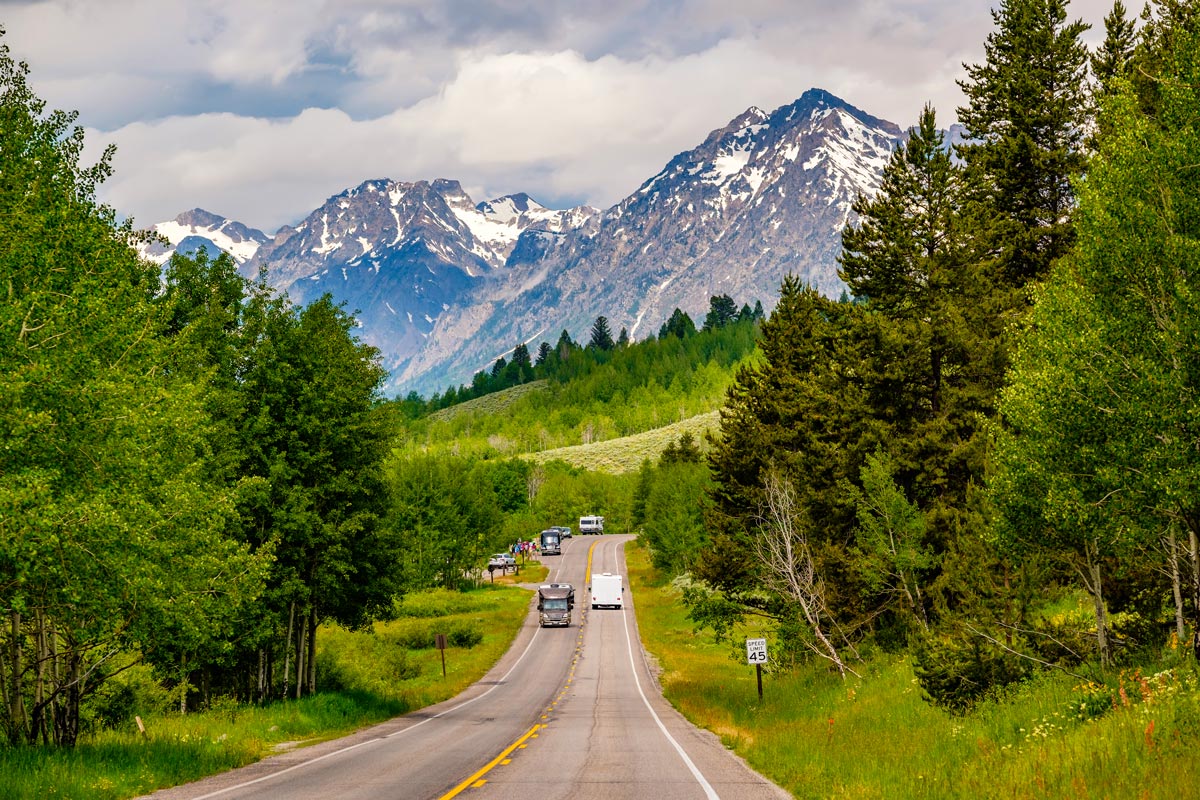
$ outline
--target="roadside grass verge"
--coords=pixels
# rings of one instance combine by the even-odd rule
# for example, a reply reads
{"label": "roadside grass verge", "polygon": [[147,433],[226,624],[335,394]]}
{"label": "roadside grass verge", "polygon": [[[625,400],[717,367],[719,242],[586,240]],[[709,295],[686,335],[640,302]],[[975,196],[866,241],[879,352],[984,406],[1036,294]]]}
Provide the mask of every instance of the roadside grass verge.
{"label": "roadside grass verge", "polygon": [[[116,728],[81,737],[75,749],[0,746],[0,798],[7,800],[43,800],[47,798],[74,798],[78,800],[122,800],[251,763],[276,752],[327,740],[455,696],[486,673],[510,646],[528,611],[531,593],[513,584],[538,581],[546,569],[535,562],[522,568],[520,576],[506,576],[471,592],[430,591],[408,596],[398,605],[396,620],[375,624],[370,631],[353,632],[334,626],[323,626],[318,636],[318,680],[323,690],[314,696],[256,706],[217,700],[209,710],[185,715],[174,713],[142,714],[147,734],[141,735],[132,719]],[[447,634],[446,676],[443,680],[441,656],[432,641],[437,633]]]}
{"label": "roadside grass verge", "polygon": [[1194,661],[1180,658],[1160,675],[1151,670],[1116,672],[1105,687],[1060,674],[1044,676],[1013,688],[964,716],[949,715],[924,701],[907,660],[882,654],[857,667],[864,677],[844,681],[818,664],[789,673],[764,675],[764,700],[758,701],[754,669],[746,664],[743,636],[767,635],[766,630],[739,630],[736,644],[713,644],[711,636],[695,634],[676,590],[651,568],[644,548],[632,545],[626,551],[642,642],[661,668],[660,682],[667,699],[695,724],[713,731],[755,769],[799,798],[1169,798],[1194,797],[1200,773],[1200,685]]}

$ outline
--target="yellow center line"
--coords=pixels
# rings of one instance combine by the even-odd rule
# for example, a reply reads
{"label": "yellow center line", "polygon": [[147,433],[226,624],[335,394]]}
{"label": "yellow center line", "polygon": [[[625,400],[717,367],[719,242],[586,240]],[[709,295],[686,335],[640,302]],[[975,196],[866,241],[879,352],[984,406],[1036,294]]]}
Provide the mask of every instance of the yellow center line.
{"label": "yellow center line", "polygon": [[542,724],[538,723],[507,748],[497,757],[446,794],[438,800],[450,800],[458,795],[467,788],[473,785],[493,768],[499,764],[519,747],[523,747],[526,740],[535,736]]}
{"label": "yellow center line", "polygon": [[[510,745],[489,763],[466,779],[446,794],[440,797],[439,800],[450,800],[468,788],[482,786],[486,781],[481,780],[491,769],[500,764],[508,764],[512,761],[507,757],[518,749],[525,749],[527,740],[531,738],[538,738],[538,730],[547,726],[537,722],[524,734]],[[594,541],[589,548],[587,562],[585,578],[585,587],[590,580],[593,553],[598,541]],[[552,710],[557,701],[555,701],[548,710]],[[561,693],[558,699],[563,699]],[[576,647],[576,654],[580,648]],[[548,716],[542,716],[543,720]]]}

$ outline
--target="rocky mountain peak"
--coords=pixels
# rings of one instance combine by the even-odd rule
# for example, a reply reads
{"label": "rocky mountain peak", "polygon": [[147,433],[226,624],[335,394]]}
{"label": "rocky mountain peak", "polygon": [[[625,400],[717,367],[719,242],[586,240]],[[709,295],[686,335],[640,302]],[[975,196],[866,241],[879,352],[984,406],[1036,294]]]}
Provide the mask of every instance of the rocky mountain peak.
{"label": "rocky mountain peak", "polygon": [[653,334],[676,307],[699,319],[714,295],[729,294],[736,302],[772,306],[784,275],[791,273],[829,295],[844,289],[836,273],[841,231],[851,219],[854,199],[877,190],[883,167],[906,132],[820,89],[810,89],[793,102],[768,112],[753,105],[706,135],[695,148],[680,153],[627,197],[603,212],[595,208],[549,209],[521,191],[476,203],[455,179],[403,182],[381,177],[365,181],[332,197],[295,226],[282,228],[271,241],[258,231],[243,235],[229,221],[195,208],[168,224],[173,242],[196,231],[222,231],[223,242],[254,241],[254,252],[241,260],[243,274],[254,275],[265,265],[271,282],[301,304],[327,291],[358,312],[363,339],[383,350],[393,390],[430,392],[467,381],[519,341],[532,345],[563,330],[583,339],[599,314],[635,338]]}

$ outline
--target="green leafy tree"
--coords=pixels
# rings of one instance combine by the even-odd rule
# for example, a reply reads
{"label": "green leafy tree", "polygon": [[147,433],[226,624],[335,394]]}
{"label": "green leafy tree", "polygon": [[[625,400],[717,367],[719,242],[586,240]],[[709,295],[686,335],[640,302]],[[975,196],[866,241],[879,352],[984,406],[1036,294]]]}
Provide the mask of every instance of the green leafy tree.
{"label": "green leafy tree", "polygon": [[[377,523],[387,504],[381,469],[389,437],[385,415],[378,412],[378,391],[385,374],[378,362],[378,351],[354,338],[354,320],[326,296],[298,311],[282,298],[263,298],[252,307],[252,329],[259,345],[245,374],[245,391],[250,399],[242,429],[248,453],[244,471],[258,478],[261,489],[243,500],[247,534],[254,545],[272,544],[276,556],[268,596],[273,631],[267,631],[272,660],[281,653],[284,692],[315,691],[315,636],[319,622],[332,620],[353,627],[387,611],[398,588],[392,567],[399,542]],[[246,656],[245,669],[254,669],[262,657]]]}
{"label": "green leafy tree", "polygon": [[652,564],[670,574],[680,574],[690,570],[707,540],[704,518],[705,496],[709,481],[708,468],[698,461],[677,461],[657,468],[654,472],[645,501],[643,532],[650,550]]}
{"label": "green leafy tree", "polygon": [[883,591],[901,600],[922,628],[928,630],[926,602],[922,588],[925,582],[924,574],[935,564],[937,558],[926,539],[927,526],[920,510],[910,502],[894,479],[894,466],[886,453],[881,450],[868,457],[860,475],[862,488],[852,485],[848,489],[856,498],[858,506],[857,515],[859,525],[856,540],[861,556],[855,565],[865,573],[866,583],[874,591]]}
{"label": "green leafy tree", "polygon": [[[1200,192],[1196,191],[1195,167],[1200,154],[1200,33],[1187,26],[1160,32],[1168,46],[1156,54],[1157,101],[1149,110],[1133,86],[1118,80],[1104,111],[1105,136],[1080,193],[1078,217],[1082,237],[1075,255],[1056,266],[1044,290],[1038,294],[1030,325],[1022,339],[1002,404],[1005,426],[997,432],[996,474],[990,486],[999,512],[996,534],[1003,545],[1018,551],[1050,544],[1070,560],[1093,599],[1101,658],[1109,656],[1105,565],[1127,563],[1168,525],[1176,525],[1191,536],[1193,595],[1200,594],[1200,573],[1194,553],[1200,526],[1200,460],[1196,456],[1197,384],[1200,379],[1200,312],[1195,299],[1199,294]],[[1193,617],[1193,631],[1200,631],[1200,619]]]}
{"label": "green leafy tree", "polygon": [[401,544],[400,573],[404,586],[411,590],[435,587],[459,589],[476,573],[485,556],[506,546],[500,533],[501,517],[492,480],[479,466],[465,459],[420,455],[415,457],[392,459],[387,468],[391,505],[386,524]]}
{"label": "green leafy tree", "polygon": [[111,148],[91,168],[80,165],[85,136],[73,113],[49,112],[28,86],[28,67],[11,59],[7,45],[0,43],[0,356],[0,610],[5,622],[0,628],[0,721],[10,743],[74,745],[80,732],[82,707],[99,685],[135,660],[118,654],[143,652],[168,635],[180,646],[207,648],[230,633],[226,625],[258,592],[262,564],[223,534],[225,524],[235,514],[229,493],[213,481],[204,460],[209,425],[201,377],[174,367],[189,360],[153,297],[160,290],[157,266],[136,258],[131,227],[117,224],[113,210],[95,202],[95,188],[111,174]]}

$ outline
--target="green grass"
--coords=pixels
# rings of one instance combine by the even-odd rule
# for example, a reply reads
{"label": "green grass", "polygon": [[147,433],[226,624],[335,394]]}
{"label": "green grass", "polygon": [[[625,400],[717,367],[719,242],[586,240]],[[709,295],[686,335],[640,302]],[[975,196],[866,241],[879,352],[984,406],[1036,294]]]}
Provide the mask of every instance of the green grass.
{"label": "green grass", "polygon": [[1094,719],[1080,707],[1098,689],[1063,675],[1048,675],[1023,685],[959,718],[925,703],[907,660],[886,656],[875,657],[860,669],[864,677],[845,681],[821,667],[807,667],[790,674],[764,675],[764,700],[758,701],[754,670],[746,664],[741,636],[763,633],[753,629],[741,631],[736,645],[715,645],[708,636],[695,636],[675,590],[651,569],[643,548],[630,546],[626,551],[642,640],[662,669],[660,680],[668,700],[693,722],[716,733],[756,769],[800,798],[1178,798],[1195,796],[1200,770],[1200,687],[1194,662],[1185,659],[1169,673],[1156,678],[1127,673],[1115,677],[1114,708]]}
{"label": "green grass", "polygon": [[449,421],[460,415],[466,414],[499,415],[527,395],[532,393],[545,391],[550,383],[546,378],[512,387],[459,403],[431,414],[429,418],[440,421]]}
{"label": "green grass", "polygon": [[[169,714],[145,717],[146,735],[139,735],[133,720],[118,730],[107,730],[82,738],[74,749],[0,747],[0,798],[7,800],[41,800],[46,797],[109,800],[132,797],[254,762],[283,748],[307,745],[344,735],[365,726],[453,697],[485,674],[511,645],[528,609],[530,591],[514,587],[513,575],[468,593],[437,591],[408,596],[398,607],[397,620],[376,624],[370,632],[352,632],[333,626],[323,626],[318,636],[318,680],[338,687],[298,701],[281,701],[261,707],[222,702],[207,711],[187,715]],[[428,635],[447,633],[451,646],[446,649],[446,678],[438,650],[425,646]],[[523,568],[517,580],[530,583],[545,575],[545,568],[535,564]],[[473,642],[477,632],[479,640],[471,646],[453,647],[454,641]]]}
{"label": "green grass", "polygon": [[715,432],[719,427],[719,411],[712,411],[687,418],[682,421],[637,434],[588,444],[556,448],[524,455],[528,460],[541,463],[553,460],[561,460],[573,466],[589,470],[618,474],[636,471],[647,457],[655,462],[669,444],[676,441],[685,432],[691,432],[703,450],[705,446],[705,434],[710,431]]}

